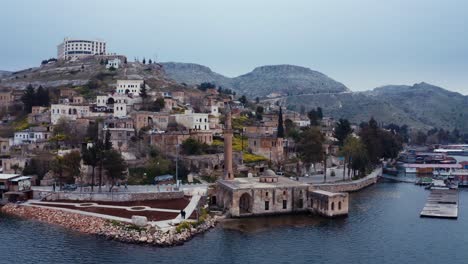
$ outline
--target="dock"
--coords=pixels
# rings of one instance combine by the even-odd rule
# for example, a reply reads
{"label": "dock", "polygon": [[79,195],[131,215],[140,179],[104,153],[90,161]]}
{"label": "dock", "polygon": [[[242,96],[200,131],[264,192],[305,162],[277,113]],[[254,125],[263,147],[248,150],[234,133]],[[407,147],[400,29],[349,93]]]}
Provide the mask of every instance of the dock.
{"label": "dock", "polygon": [[458,219],[458,189],[433,189],[430,194],[424,207],[420,214],[421,217],[444,218]]}

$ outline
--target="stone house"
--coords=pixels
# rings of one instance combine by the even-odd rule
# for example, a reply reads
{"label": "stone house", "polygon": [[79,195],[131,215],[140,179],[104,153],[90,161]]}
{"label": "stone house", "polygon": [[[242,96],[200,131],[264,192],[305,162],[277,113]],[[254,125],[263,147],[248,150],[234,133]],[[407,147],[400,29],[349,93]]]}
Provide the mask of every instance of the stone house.
{"label": "stone house", "polygon": [[132,140],[135,136],[135,131],[133,121],[131,118],[111,118],[105,120],[103,129],[105,134],[109,129],[110,135],[110,141],[114,149],[121,151],[127,151]]}
{"label": "stone house", "polygon": [[131,116],[134,121],[134,128],[138,131],[145,127],[147,127],[151,129],[156,129],[164,131],[167,130],[167,127],[169,123],[169,113],[161,112],[137,111],[139,112],[135,112],[131,113]]}
{"label": "stone house", "polygon": [[248,135],[248,147],[251,152],[255,154],[263,156],[268,159],[275,162],[279,162],[283,160],[284,156],[284,152],[283,139],[275,136],[269,135],[264,135],[261,134],[257,135]]}
{"label": "stone house", "polygon": [[166,155],[176,155],[177,151],[177,145],[181,145],[183,142],[189,138],[192,138],[198,141],[198,142],[203,143],[210,145],[213,143],[213,133],[206,131],[202,131],[192,130],[190,131],[176,131],[161,133],[154,133],[149,135],[150,139],[150,145],[155,146],[159,149]]}
{"label": "stone house", "polygon": [[[26,157],[18,156],[16,157],[6,157],[1,159],[1,163],[3,171],[3,173],[19,173],[29,164],[30,160],[30,158]],[[15,172],[14,165],[18,165],[19,169]]]}
{"label": "stone house", "polygon": [[8,154],[10,151],[10,146],[14,145],[13,144],[13,139],[7,138],[1,138],[0,136],[0,154]]}
{"label": "stone house", "polygon": [[72,98],[79,95],[77,94],[79,94],[77,90],[73,88],[64,88],[60,89],[60,97],[63,98]]}

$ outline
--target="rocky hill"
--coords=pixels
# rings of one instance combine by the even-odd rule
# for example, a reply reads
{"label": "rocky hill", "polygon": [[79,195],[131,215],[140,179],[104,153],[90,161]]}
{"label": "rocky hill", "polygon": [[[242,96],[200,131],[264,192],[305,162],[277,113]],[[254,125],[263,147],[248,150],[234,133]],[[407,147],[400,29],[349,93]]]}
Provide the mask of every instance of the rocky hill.
{"label": "rocky hill", "polygon": [[126,64],[122,64],[119,69],[112,71],[105,68],[105,65],[102,65],[99,58],[90,57],[76,61],[61,61],[49,63],[44,65],[15,72],[5,76],[0,77],[2,86],[20,89],[24,89],[27,85],[31,84],[36,87],[40,85],[44,87],[81,86],[93,81],[106,86],[111,86],[118,79],[144,79],[149,80],[163,87],[169,85],[176,84],[173,80],[166,78],[161,69],[161,65],[155,64],[151,65],[133,62]]}
{"label": "rocky hill", "polygon": [[350,91],[347,87],[323,74],[304,67],[289,65],[277,65],[257,67],[252,72],[233,78],[229,78],[214,72],[208,67],[196,64],[168,62],[170,63],[162,63],[164,71],[168,76],[178,82],[196,85],[205,82],[210,82],[222,87],[232,89],[238,93],[251,97],[274,97],[290,95],[326,93],[336,93]]}
{"label": "rocky hill", "polygon": [[327,94],[296,96],[287,97],[282,101],[290,108],[298,110],[303,106],[307,109],[314,107],[323,107],[325,115],[330,115],[336,118],[346,118],[356,123],[362,122],[374,117],[380,122],[388,123],[405,124],[415,128],[425,129],[429,129],[433,127],[442,128],[451,130],[455,128],[468,132],[468,96],[464,96],[458,93],[448,91],[442,88],[425,83],[421,83],[411,86],[404,85],[398,86],[393,85],[376,88],[372,91],[335,94]]}

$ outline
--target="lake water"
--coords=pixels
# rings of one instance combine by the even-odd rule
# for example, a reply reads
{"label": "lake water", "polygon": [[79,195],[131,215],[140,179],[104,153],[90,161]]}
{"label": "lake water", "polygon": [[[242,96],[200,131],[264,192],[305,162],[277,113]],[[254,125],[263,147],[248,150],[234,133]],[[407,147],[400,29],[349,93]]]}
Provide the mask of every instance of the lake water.
{"label": "lake water", "polygon": [[428,195],[428,191],[421,187],[405,183],[379,183],[360,192],[351,194],[350,199],[350,215],[346,218],[332,220],[311,216],[291,216],[237,220],[229,220],[204,235],[199,236],[182,246],[170,248],[159,248],[125,244],[77,233],[58,227],[34,221],[17,219],[0,215],[0,263],[180,263],[337,263],[426,263],[468,263],[468,194],[468,190],[460,189],[460,207],[458,220],[420,218],[419,214]]}

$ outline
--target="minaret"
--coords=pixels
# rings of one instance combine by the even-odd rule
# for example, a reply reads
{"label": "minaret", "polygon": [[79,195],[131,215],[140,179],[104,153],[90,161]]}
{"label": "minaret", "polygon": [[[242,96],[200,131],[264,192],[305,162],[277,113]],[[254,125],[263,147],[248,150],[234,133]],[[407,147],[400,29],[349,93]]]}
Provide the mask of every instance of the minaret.
{"label": "minaret", "polygon": [[233,134],[231,116],[231,112],[229,108],[227,111],[225,123],[225,128],[223,132],[224,136],[224,180],[232,180],[234,179],[232,153],[232,146]]}

